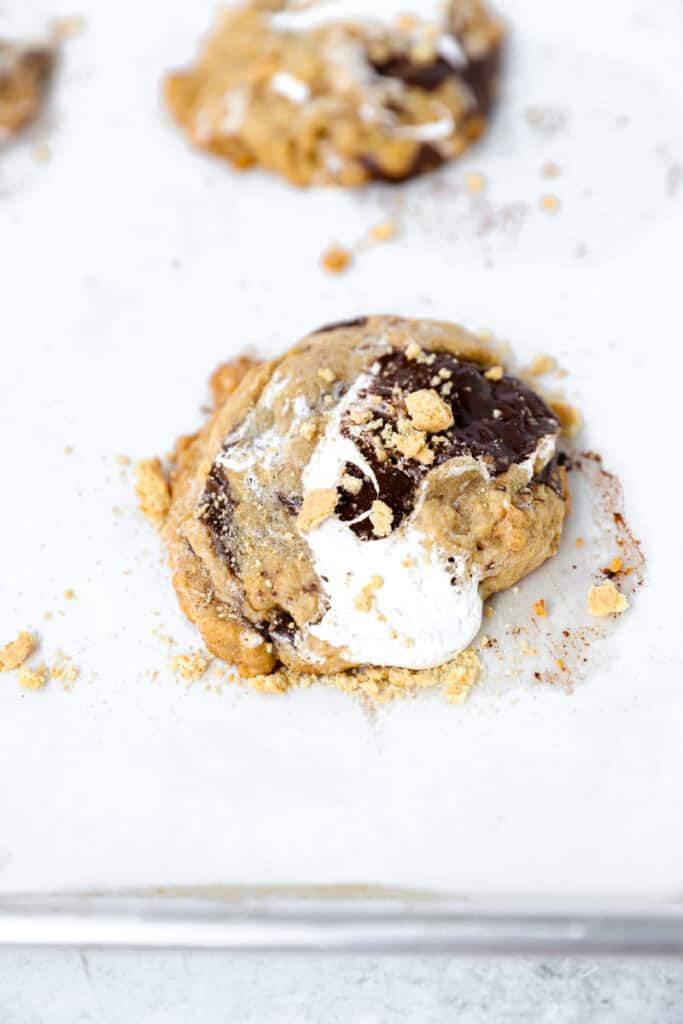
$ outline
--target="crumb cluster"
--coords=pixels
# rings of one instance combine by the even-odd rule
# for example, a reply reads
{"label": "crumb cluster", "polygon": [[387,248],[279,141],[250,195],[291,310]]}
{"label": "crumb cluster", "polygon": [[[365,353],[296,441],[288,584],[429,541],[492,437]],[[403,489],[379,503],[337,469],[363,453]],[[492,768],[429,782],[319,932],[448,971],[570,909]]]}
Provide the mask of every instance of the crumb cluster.
{"label": "crumb cluster", "polygon": [[413,696],[420,690],[440,686],[447,703],[462,704],[480,679],[482,671],[481,661],[475,651],[469,648],[436,669],[416,670],[370,666],[348,671],[319,676],[298,672],[281,667],[269,675],[252,677],[246,681],[260,693],[280,694],[295,688],[306,688],[316,683],[333,686],[348,694],[354,694],[368,699],[375,703],[385,703],[395,699]]}

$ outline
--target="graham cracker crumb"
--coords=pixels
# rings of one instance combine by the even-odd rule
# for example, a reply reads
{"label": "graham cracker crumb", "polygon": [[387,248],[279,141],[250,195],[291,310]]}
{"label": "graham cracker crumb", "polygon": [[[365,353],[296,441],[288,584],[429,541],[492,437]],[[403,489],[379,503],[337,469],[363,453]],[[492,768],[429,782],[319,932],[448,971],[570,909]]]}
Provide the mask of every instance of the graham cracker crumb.
{"label": "graham cracker crumb", "polygon": [[346,249],[340,246],[331,246],[325,251],[321,257],[321,265],[327,272],[335,274],[344,272],[348,267],[351,261],[351,253]]}
{"label": "graham cracker crumb", "polygon": [[338,501],[338,494],[336,488],[310,490],[304,497],[302,506],[297,517],[298,528],[302,531],[308,531],[318,526],[333,513]]}
{"label": "graham cracker crumb", "polygon": [[50,677],[63,683],[70,684],[74,682],[78,677],[80,673],[79,669],[71,663],[71,659],[67,656],[59,653],[50,668]]}
{"label": "graham cracker crumb", "polygon": [[545,375],[555,369],[557,364],[553,357],[546,354],[540,354],[534,358],[530,365],[522,371],[523,374],[534,377]]}
{"label": "graham cracker crumb", "polygon": [[584,540],[582,537],[578,537],[575,542],[577,548],[580,548],[584,546]]}
{"label": "graham cracker crumb", "polygon": [[547,610],[545,602],[545,599],[541,598],[536,602],[534,603],[533,608],[534,614],[540,617],[547,617]]}
{"label": "graham cracker crumb", "polygon": [[258,361],[246,356],[241,356],[219,365],[209,378],[209,387],[215,407],[221,405],[227,397],[232,394],[248,372],[259,365]]}
{"label": "graham cracker crumb", "polygon": [[68,40],[73,38],[83,32],[86,22],[84,16],[80,15],[71,15],[57,18],[53,20],[52,25],[53,30],[57,38],[61,40]]}
{"label": "graham cracker crumb", "polygon": [[387,536],[391,533],[394,515],[392,509],[385,503],[380,500],[375,500],[372,504],[370,511],[369,517],[372,524],[374,534],[378,537],[383,537]]}
{"label": "graham cracker crumb", "polygon": [[484,610],[484,614],[487,618],[491,618],[493,616],[495,612],[493,607],[489,605],[490,606],[486,606]]}
{"label": "graham cracker crumb", "polygon": [[76,599],[76,594],[72,588],[66,588],[63,593],[64,598],[68,600],[72,600]]}
{"label": "graham cracker crumb", "polygon": [[0,649],[0,672],[10,671],[21,667],[24,663],[31,655],[36,645],[34,637],[29,633],[25,631],[20,631],[15,640],[9,642]]}
{"label": "graham cracker crumb", "polygon": [[500,364],[493,366],[486,371],[484,375],[486,379],[490,380],[495,382],[501,380],[504,374],[504,369]]}
{"label": "graham cracker crumb", "polygon": [[407,395],[405,401],[412,424],[417,429],[432,433],[447,429],[455,423],[451,408],[439,395],[434,389],[421,389]]}
{"label": "graham cracker crumb", "polygon": [[362,489],[363,483],[362,479],[353,476],[348,473],[344,473],[341,477],[340,482],[341,487],[348,493],[354,495],[358,495]]}
{"label": "graham cracker crumb", "polygon": [[130,457],[124,454],[119,454],[115,456],[115,460],[119,465],[124,466],[129,466],[131,462]]}
{"label": "graham cracker crumb", "polygon": [[560,176],[561,170],[560,166],[555,161],[548,161],[542,165],[541,171],[542,176],[546,178],[556,178]]}
{"label": "graham cracker crumb", "polygon": [[475,194],[481,193],[486,188],[486,178],[480,173],[475,172],[469,173],[465,176],[465,186],[468,192]]}
{"label": "graham cracker crumb", "polygon": [[35,670],[25,666],[19,670],[18,681],[22,688],[30,690],[35,690],[43,688],[47,682],[48,674],[47,669],[45,665],[39,665]]}
{"label": "graham cracker crumb", "polygon": [[555,212],[559,210],[560,206],[560,202],[557,196],[550,194],[544,194],[539,201],[540,208],[547,212]]}
{"label": "graham cracker crumb", "polygon": [[610,564],[609,569],[612,573],[620,573],[623,567],[623,562],[620,557],[616,557],[612,559]]}
{"label": "graham cracker crumb", "polygon": [[299,436],[308,441],[313,441],[317,435],[318,429],[318,423],[317,418],[313,417],[302,423],[299,432]]}
{"label": "graham cracker crumb", "polygon": [[558,418],[564,434],[570,438],[576,436],[580,431],[582,424],[582,418],[578,409],[574,406],[564,400],[556,398],[551,398],[548,404]]}
{"label": "graham cracker crumb", "polygon": [[358,611],[365,612],[369,612],[373,607],[375,602],[376,592],[384,585],[384,581],[382,577],[378,575],[373,575],[354,600],[354,605]]}
{"label": "graham cracker crumb", "polygon": [[414,342],[410,342],[405,351],[406,358],[411,361],[415,360],[422,354],[422,350],[419,344],[413,341]]}
{"label": "graham cracker crumb", "polygon": [[588,613],[595,616],[604,616],[623,613],[629,606],[626,597],[619,592],[612,581],[607,581],[602,584],[592,586],[588,593]]}
{"label": "graham cracker crumb", "polygon": [[157,529],[161,527],[168,513],[170,505],[170,489],[159,458],[141,459],[135,467],[136,483],[135,491],[138,497],[140,509],[143,513]]}
{"label": "graham cracker crumb", "polygon": [[193,652],[186,654],[176,655],[170,659],[169,666],[173,672],[189,682],[194,682],[200,679],[206,671],[211,661],[211,658],[198,652]]}
{"label": "graham cracker crumb", "polygon": [[323,367],[318,370],[318,377],[326,383],[332,383],[336,378],[334,372],[328,367]]}
{"label": "graham cracker crumb", "polygon": [[354,424],[359,425],[368,423],[372,419],[373,415],[370,409],[357,407],[349,409],[349,417]]}
{"label": "graham cracker crumb", "polygon": [[420,670],[368,666],[344,672],[318,676],[307,673],[299,673],[282,667],[270,675],[250,678],[248,683],[260,693],[281,694],[294,687],[308,688],[315,682],[335,686],[347,694],[357,695],[377,703],[383,703],[413,695],[420,689],[442,686],[446,702],[453,704],[462,704],[480,677],[481,663],[476,653],[470,648],[436,669]]}
{"label": "graham cracker crumb", "polygon": [[425,446],[426,440],[426,435],[424,431],[414,429],[406,419],[400,419],[398,424],[399,432],[393,435],[393,446],[407,458],[417,458],[419,454]]}
{"label": "graham cracker crumb", "polygon": [[68,455],[73,454],[74,449],[73,446],[68,445],[63,448],[64,454]]}
{"label": "graham cracker crumb", "polygon": [[371,238],[376,241],[386,241],[395,237],[397,230],[396,225],[390,221],[387,221],[376,224],[371,228],[369,233]]}

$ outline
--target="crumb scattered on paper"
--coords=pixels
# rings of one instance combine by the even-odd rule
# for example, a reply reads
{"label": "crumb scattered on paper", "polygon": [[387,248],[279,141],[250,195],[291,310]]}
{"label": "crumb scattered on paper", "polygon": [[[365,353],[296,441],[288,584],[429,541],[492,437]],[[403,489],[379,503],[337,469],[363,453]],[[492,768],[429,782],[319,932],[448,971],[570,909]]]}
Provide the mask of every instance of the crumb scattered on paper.
{"label": "crumb scattered on paper", "polygon": [[613,582],[609,580],[604,583],[592,586],[588,593],[588,612],[595,616],[606,616],[614,614],[620,614],[628,608],[628,601],[624,595],[619,592]]}
{"label": "crumb scattered on paper", "polygon": [[368,699],[374,703],[383,703],[413,695],[420,690],[435,687],[441,687],[446,700],[453,705],[463,703],[479,679],[482,671],[481,661],[473,650],[467,649],[446,664],[434,669],[420,670],[380,667],[366,667],[350,671],[320,676],[295,672],[282,667],[270,675],[260,676],[246,680],[257,692],[279,694],[294,688],[306,688],[318,683],[333,686],[348,694],[354,694]]}
{"label": "crumb scattered on paper", "polygon": [[135,467],[136,479],[136,493],[138,497],[140,509],[143,513],[157,529],[163,524],[170,506],[170,489],[159,458],[150,458],[139,461]]}
{"label": "crumb scattered on paper", "polygon": [[19,670],[18,681],[22,688],[30,690],[35,690],[43,688],[47,682],[48,672],[46,665],[40,665],[34,669],[25,666]]}
{"label": "crumb scattered on paper", "polygon": [[328,273],[337,274],[344,272],[349,267],[352,258],[351,253],[348,249],[340,246],[331,246],[321,255],[321,265]]}
{"label": "crumb scattered on paper", "polygon": [[169,664],[172,671],[188,682],[194,682],[200,679],[206,671],[211,661],[210,657],[198,652],[191,652],[191,653],[176,655],[170,659]]}
{"label": "crumb scattered on paper", "polygon": [[0,672],[10,671],[21,667],[34,651],[36,644],[34,637],[29,633],[25,631],[21,631],[14,640],[4,645],[0,650]]}

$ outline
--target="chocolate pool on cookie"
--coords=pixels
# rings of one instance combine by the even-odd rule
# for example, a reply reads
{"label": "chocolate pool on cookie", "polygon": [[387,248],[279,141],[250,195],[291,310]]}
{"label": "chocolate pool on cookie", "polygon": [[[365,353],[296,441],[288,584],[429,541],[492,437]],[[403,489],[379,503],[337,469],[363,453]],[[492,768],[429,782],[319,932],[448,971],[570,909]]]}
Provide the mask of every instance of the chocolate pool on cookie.
{"label": "chocolate pool on cookie", "polygon": [[558,419],[538,394],[524,382],[507,374],[484,345],[462,328],[442,322],[370,317],[324,327],[303,339],[277,360],[259,365],[244,359],[219,369],[212,380],[217,407],[200,433],[179,443],[168,503],[161,516],[181,607],[202,632],[207,648],[249,676],[271,672],[279,663],[297,672],[326,674],[366,665],[427,670],[443,665],[470,645],[480,626],[484,598],[512,585],[556,552],[566,510],[565,474],[557,459]]}
{"label": "chocolate pool on cookie", "polygon": [[247,0],[225,12],[194,66],[167,76],[166,97],[170,110],[195,145],[226,158],[242,169],[259,163],[299,185],[330,184],[356,186],[373,179],[395,182],[424,173],[459,156],[483,131],[496,94],[502,27],[479,0],[451,0],[444,7],[435,3],[433,19],[402,14],[388,25],[378,20],[339,20],[334,4],[297,13],[285,0]]}

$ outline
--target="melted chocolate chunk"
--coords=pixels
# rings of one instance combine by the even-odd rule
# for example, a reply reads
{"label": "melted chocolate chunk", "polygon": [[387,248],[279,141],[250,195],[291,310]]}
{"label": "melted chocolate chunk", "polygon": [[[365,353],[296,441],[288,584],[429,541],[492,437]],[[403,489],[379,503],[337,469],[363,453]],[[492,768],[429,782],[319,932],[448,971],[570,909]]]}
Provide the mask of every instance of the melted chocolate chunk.
{"label": "melted chocolate chunk", "polygon": [[500,47],[493,47],[481,58],[474,60],[470,60],[460,73],[461,77],[470,88],[475,98],[480,111],[485,114],[489,113],[496,97],[497,85],[497,78],[500,60]]}
{"label": "melted chocolate chunk", "polygon": [[205,524],[211,535],[216,553],[220,557],[225,560],[233,573],[238,574],[238,565],[231,545],[232,521],[234,507],[230,491],[230,486],[219,465],[214,463],[208,475],[199,511],[199,517]]}
{"label": "melted chocolate chunk", "polygon": [[445,162],[445,158],[436,147],[428,143],[423,143],[419,147],[412,162],[403,173],[398,174],[388,171],[379,164],[375,157],[364,153],[357,158],[373,180],[381,181],[390,184],[397,184],[408,179],[422,175],[438,168]]}
{"label": "melted chocolate chunk", "polygon": [[279,610],[267,626],[263,625],[264,636],[266,633],[269,639],[273,639],[292,644],[298,632],[295,621],[289,613],[283,610]]}
{"label": "melted chocolate chunk", "polygon": [[[419,88],[427,92],[435,91],[449,78],[455,78],[466,84],[472,93],[479,111],[484,114],[489,112],[495,99],[497,78],[500,60],[500,46],[494,43],[480,58],[467,58],[461,66],[455,66],[438,53],[430,63],[416,63],[407,54],[398,54],[383,61],[369,61],[378,74],[398,79],[410,87]],[[458,35],[454,31],[453,37],[458,40]]]}
{"label": "melted chocolate chunk", "polygon": [[[403,352],[394,351],[379,359],[379,369],[366,392],[383,400],[374,414],[383,426],[373,432],[364,429],[358,437],[349,421],[342,424],[342,432],[352,438],[377,477],[379,493],[366,478],[358,496],[342,491],[336,513],[346,523],[368,511],[373,501],[379,498],[392,508],[395,527],[412,510],[418,486],[429,470],[457,456],[469,456],[483,460],[492,475],[499,475],[532,454],[541,438],[558,430],[558,420],[539,396],[519,380],[508,375],[495,382],[484,377],[485,368],[439,352],[429,364],[408,359]],[[442,396],[453,412],[454,425],[432,437],[433,463],[429,466],[403,456],[395,448],[385,447],[386,461],[378,461],[374,441],[386,423],[394,428],[399,417],[405,415],[404,396],[419,389],[439,389],[446,383],[451,385],[449,394]],[[365,519],[350,526],[361,537],[369,539],[373,536],[370,521]],[[540,481],[556,489],[562,485],[556,466]],[[346,465],[347,472],[358,479],[363,476],[354,466]],[[450,374],[435,385],[431,383],[441,370]]]}
{"label": "melted chocolate chunk", "polygon": [[540,472],[534,475],[533,482],[538,484],[542,484],[550,488],[560,497],[564,497],[564,490],[560,467],[564,465],[563,458],[565,453],[559,453],[553,458],[552,458]]}
{"label": "melted chocolate chunk", "polygon": [[371,61],[373,68],[381,75],[399,79],[409,86],[429,91],[435,90],[448,78],[458,74],[457,70],[447,61],[443,57],[437,56],[431,63],[423,64],[414,63],[407,55],[398,55],[383,61]]}
{"label": "melted chocolate chunk", "polygon": [[358,318],[340,321],[325,325],[310,333],[315,334],[320,334],[329,332],[338,329],[344,328],[361,327],[368,323],[368,317],[358,317]]}

